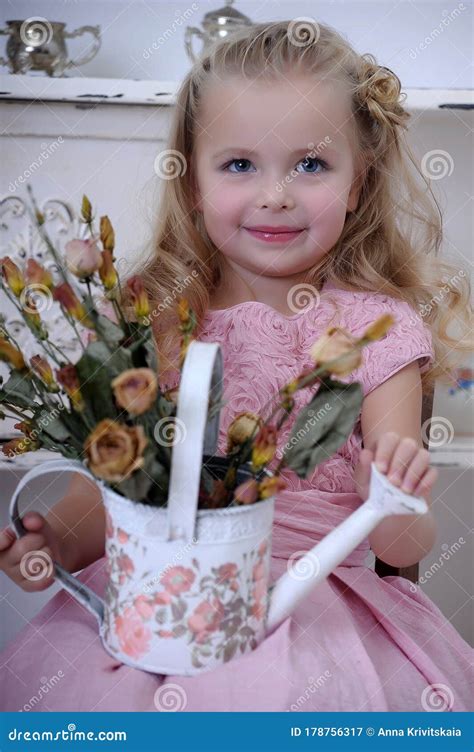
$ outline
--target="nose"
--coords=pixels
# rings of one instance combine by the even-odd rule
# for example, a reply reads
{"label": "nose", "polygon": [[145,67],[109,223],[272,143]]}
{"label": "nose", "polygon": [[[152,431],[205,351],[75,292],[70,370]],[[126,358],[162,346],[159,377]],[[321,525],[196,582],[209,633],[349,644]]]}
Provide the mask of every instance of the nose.
{"label": "nose", "polygon": [[256,208],[261,209],[265,208],[274,209],[284,209],[289,210],[295,207],[295,203],[289,192],[288,187],[276,181],[263,189],[256,202]]}

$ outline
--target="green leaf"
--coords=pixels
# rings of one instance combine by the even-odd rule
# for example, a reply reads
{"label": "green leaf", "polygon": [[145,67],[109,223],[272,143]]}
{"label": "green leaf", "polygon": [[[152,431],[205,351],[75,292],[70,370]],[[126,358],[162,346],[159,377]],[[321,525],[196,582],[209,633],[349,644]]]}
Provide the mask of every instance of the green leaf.
{"label": "green leaf", "polygon": [[[110,368],[105,366],[102,360],[91,355],[89,349],[94,344],[100,343],[92,343],[87,349],[76,365],[76,369],[78,374],[81,388],[81,392],[86,402],[91,409],[97,422],[105,418],[114,419],[117,415],[117,411],[113,399],[111,384],[111,379],[115,374]],[[96,348],[93,352],[97,352]]]}
{"label": "green leaf", "polygon": [[150,477],[140,469],[132,473],[130,477],[113,486],[122,494],[132,501],[139,501],[146,498],[147,495],[152,482]]}
{"label": "green leaf", "polygon": [[316,466],[329,458],[342,446],[352,431],[362,405],[363,393],[359,383],[345,384],[333,380],[330,384],[326,382],[306,407],[301,410],[288,440],[285,456],[285,462],[299,477],[306,478]]}
{"label": "green leaf", "polygon": [[199,668],[203,667],[204,664],[203,664],[199,661],[197,656],[195,652],[193,650],[192,657],[192,663],[194,667]]}
{"label": "green leaf", "polygon": [[0,391],[0,400],[8,402],[19,407],[31,409],[36,395],[33,385],[30,379],[17,370],[13,370],[8,380]]}
{"label": "green leaf", "polygon": [[174,629],[172,630],[174,637],[180,637],[186,634],[187,630],[186,626],[182,625],[178,625],[172,628]]}
{"label": "green leaf", "polygon": [[153,337],[145,342],[144,347],[146,354],[146,360],[149,368],[153,370],[156,374],[158,371],[158,362],[157,357],[156,350]]}
{"label": "green leaf", "polygon": [[184,604],[180,602],[177,603],[173,601],[171,603],[171,610],[173,618],[173,621],[180,621],[183,617],[185,613],[187,608],[185,602]]}
{"label": "green leaf", "polygon": [[132,368],[132,359],[130,354],[124,347],[117,347],[112,353],[102,341],[96,341],[91,343],[87,346],[85,354],[100,362],[109,373],[112,378],[114,378],[126,370]]}
{"label": "green leaf", "polygon": [[95,322],[96,328],[99,333],[107,342],[112,348],[116,347],[125,335],[120,326],[115,323],[105,316],[100,314],[98,314],[92,318]]}
{"label": "green leaf", "polygon": [[225,646],[224,651],[223,657],[225,662],[229,661],[234,655],[237,649],[239,644],[238,640],[234,639],[228,641]]}
{"label": "green leaf", "polygon": [[155,614],[155,618],[158,623],[162,624],[166,622],[167,618],[166,609],[158,609]]}

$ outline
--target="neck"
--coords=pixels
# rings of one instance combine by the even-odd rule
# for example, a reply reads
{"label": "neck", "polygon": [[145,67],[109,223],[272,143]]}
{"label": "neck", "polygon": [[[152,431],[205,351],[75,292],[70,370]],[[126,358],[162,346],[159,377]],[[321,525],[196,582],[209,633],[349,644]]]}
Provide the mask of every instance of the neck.
{"label": "neck", "polygon": [[[301,308],[308,304],[310,295],[315,292],[315,287],[305,281],[306,271],[283,277],[258,276],[254,272],[238,267],[226,259],[223,279],[220,285],[211,295],[211,308],[226,308],[240,303],[254,300],[265,303],[284,315],[292,315]],[[294,289],[296,285],[304,285],[304,289]]]}

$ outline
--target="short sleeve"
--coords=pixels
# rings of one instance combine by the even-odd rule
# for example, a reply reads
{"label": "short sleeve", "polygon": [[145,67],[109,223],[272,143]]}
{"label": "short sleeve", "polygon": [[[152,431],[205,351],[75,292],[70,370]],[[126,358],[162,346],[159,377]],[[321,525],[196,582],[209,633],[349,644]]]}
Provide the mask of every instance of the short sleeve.
{"label": "short sleeve", "polygon": [[361,336],[368,326],[385,313],[391,313],[395,322],[383,338],[365,346],[362,351],[362,365],[351,374],[350,381],[360,381],[365,396],[397,372],[414,361],[419,361],[420,374],[429,369],[434,361],[434,354],[431,331],[419,315],[408,303],[386,296],[375,293],[361,296],[351,313],[351,319],[354,325],[354,316],[357,315],[356,328],[351,327],[353,335]]}

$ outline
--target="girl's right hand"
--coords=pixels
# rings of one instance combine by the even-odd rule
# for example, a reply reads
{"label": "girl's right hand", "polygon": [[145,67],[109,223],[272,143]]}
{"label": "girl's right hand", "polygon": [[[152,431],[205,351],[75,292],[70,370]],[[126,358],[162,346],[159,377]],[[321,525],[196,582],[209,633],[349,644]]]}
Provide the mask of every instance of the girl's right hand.
{"label": "girl's right hand", "polygon": [[5,528],[0,533],[0,570],[4,571],[10,579],[27,592],[41,591],[51,586],[55,580],[53,560],[61,564],[61,547],[57,534],[47,520],[37,512],[27,512],[22,520],[23,525],[28,532],[18,539],[12,528]]}

